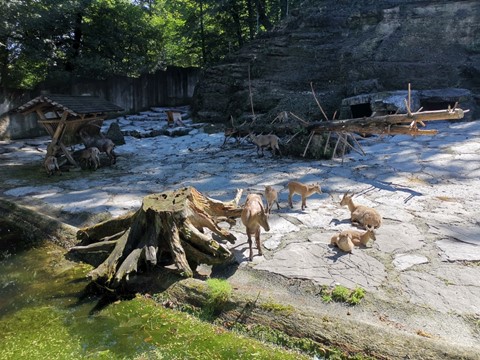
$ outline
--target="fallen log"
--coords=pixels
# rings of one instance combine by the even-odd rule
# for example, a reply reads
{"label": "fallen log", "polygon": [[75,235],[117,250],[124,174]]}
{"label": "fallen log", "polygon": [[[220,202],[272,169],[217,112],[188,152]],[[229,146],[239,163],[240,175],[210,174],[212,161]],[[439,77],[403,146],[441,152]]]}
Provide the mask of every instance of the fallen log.
{"label": "fallen log", "polygon": [[[392,134],[433,135],[437,133],[435,130],[418,130],[417,125],[427,121],[448,120],[458,120],[463,118],[465,111],[459,108],[451,110],[425,111],[406,114],[397,114],[359,118],[339,120],[322,121],[311,123],[305,127],[310,132],[320,133],[332,131],[335,132],[355,132],[363,134]],[[401,127],[396,124],[410,123],[410,127]]]}
{"label": "fallen log", "polygon": [[113,219],[79,231],[76,236],[87,240],[88,245],[77,246],[70,249],[71,255],[99,252],[111,249],[109,256],[88,274],[91,280],[111,288],[116,288],[133,274],[160,264],[174,267],[182,276],[191,277],[199,264],[216,265],[232,260],[232,255],[226,246],[218,242],[217,239],[233,242],[237,239],[227,230],[218,226],[221,221],[231,223],[241,215],[242,208],[237,205],[243,191],[238,189],[235,199],[230,202],[223,202],[206,197],[192,187],[146,196],[140,209],[117,219]]}

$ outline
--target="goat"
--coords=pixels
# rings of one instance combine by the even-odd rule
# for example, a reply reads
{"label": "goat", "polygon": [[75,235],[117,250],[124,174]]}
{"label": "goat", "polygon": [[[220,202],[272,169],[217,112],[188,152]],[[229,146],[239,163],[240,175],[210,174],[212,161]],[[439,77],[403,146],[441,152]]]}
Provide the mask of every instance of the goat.
{"label": "goat", "polygon": [[342,233],[336,234],[331,238],[331,244],[336,246],[342,250],[342,251],[351,253],[354,247],[354,242],[353,244],[352,239],[348,234],[344,234],[342,231]]}
{"label": "goat", "polygon": [[278,145],[279,139],[276,135],[271,134],[267,135],[260,135],[256,136],[252,133],[250,133],[249,136],[250,140],[256,145],[257,149],[257,155],[259,155],[259,150],[263,151],[262,152],[261,156],[265,156],[264,155],[263,149],[266,147],[270,147],[272,151],[272,155],[275,156],[275,150],[279,150],[278,151],[281,156],[282,154]]}
{"label": "goat", "polygon": [[110,160],[110,164],[116,164],[116,155],[113,150],[114,150],[115,145],[112,140],[105,137],[97,138],[99,137],[94,137],[88,134],[84,129],[79,130],[79,135],[86,148],[90,148],[95,147],[101,152],[106,153]]}
{"label": "goat", "polygon": [[179,112],[168,110],[167,112],[166,110],[167,116],[167,118],[168,126],[172,125],[174,126],[176,125],[181,126],[185,126],[182,120],[182,114]]}
{"label": "goat", "polygon": [[280,208],[278,201],[278,194],[276,190],[272,187],[269,185],[265,187],[265,196],[267,203],[267,213],[270,215],[273,204],[276,203],[277,207],[277,209],[281,209]]}
{"label": "goat", "polygon": [[84,163],[85,167],[88,168],[93,166],[93,169],[96,170],[100,165],[99,155],[100,153],[99,149],[96,147],[92,147],[85,149],[81,152],[80,157],[80,161]]}
{"label": "goat", "polygon": [[270,227],[268,223],[268,218],[264,208],[261,196],[258,194],[249,194],[247,197],[246,202],[242,211],[241,216],[242,223],[245,224],[249,247],[249,260],[252,261],[253,257],[252,240],[251,236],[254,235],[255,237],[256,245],[259,255],[262,255],[262,252],[260,236],[260,226],[264,228],[266,232],[269,231]]}
{"label": "goat", "polygon": [[319,183],[313,184],[305,184],[295,181],[291,181],[288,185],[289,192],[288,201],[290,207],[293,208],[292,200],[293,194],[300,194],[302,199],[302,204],[301,209],[303,210],[307,207],[306,202],[307,197],[308,197],[315,193],[322,194],[322,192]]}
{"label": "goat", "polygon": [[371,238],[375,242],[376,238],[373,230],[369,229],[368,231],[362,232],[355,230],[344,230],[339,233],[332,236],[331,241],[331,245],[336,245],[342,250],[350,253],[354,246],[365,246]]}
{"label": "goat", "polygon": [[44,167],[46,171],[48,176],[49,176],[53,175],[57,170],[60,176],[61,175],[61,171],[58,164],[56,157],[52,155],[49,155],[45,158],[44,163]]}
{"label": "goat", "polygon": [[354,194],[349,195],[347,191],[343,196],[339,205],[343,206],[347,205],[351,213],[351,222],[357,224],[358,224],[368,230],[378,229],[381,225],[382,221],[381,215],[374,209],[366,206],[360,205],[355,205],[352,199]]}

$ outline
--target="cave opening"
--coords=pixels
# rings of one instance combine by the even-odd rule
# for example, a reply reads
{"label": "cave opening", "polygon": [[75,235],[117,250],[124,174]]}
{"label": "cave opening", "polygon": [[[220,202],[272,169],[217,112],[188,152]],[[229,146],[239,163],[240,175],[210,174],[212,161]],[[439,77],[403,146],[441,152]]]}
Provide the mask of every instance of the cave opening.
{"label": "cave opening", "polygon": [[356,118],[369,117],[372,115],[372,111],[370,103],[360,103],[362,104],[358,104],[352,105],[350,106],[352,117],[352,118]]}

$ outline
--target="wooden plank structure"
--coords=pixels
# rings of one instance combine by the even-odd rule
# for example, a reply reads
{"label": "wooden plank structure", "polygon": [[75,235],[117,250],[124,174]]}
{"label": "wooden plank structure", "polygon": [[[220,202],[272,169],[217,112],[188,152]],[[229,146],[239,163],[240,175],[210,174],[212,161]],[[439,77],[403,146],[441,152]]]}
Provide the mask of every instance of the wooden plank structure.
{"label": "wooden plank structure", "polygon": [[92,96],[76,96],[60,94],[40,95],[14,110],[24,115],[35,112],[38,117],[38,122],[46,129],[47,133],[51,136],[52,140],[47,149],[47,156],[54,155],[57,148],[65,155],[69,163],[74,166],[78,166],[76,162],[66,147],[70,145],[79,144],[81,140],[78,135],[79,129],[87,127],[90,134],[98,134],[103,123],[109,112],[114,112],[123,111],[124,109],[98,97]]}

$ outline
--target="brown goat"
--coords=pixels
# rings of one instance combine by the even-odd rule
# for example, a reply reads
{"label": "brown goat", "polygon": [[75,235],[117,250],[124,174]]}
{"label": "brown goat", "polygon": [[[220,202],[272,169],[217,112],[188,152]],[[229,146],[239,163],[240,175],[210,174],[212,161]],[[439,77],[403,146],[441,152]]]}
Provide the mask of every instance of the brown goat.
{"label": "brown goat", "polygon": [[53,175],[57,170],[60,176],[61,175],[61,171],[58,164],[56,157],[52,155],[50,155],[46,157],[44,161],[44,167],[46,171],[48,176],[49,176]]}
{"label": "brown goat", "polygon": [[81,152],[80,157],[80,161],[83,162],[86,168],[93,167],[94,171],[95,170],[100,166],[99,154],[101,153],[97,147],[91,147],[86,149],[85,149]]}
{"label": "brown goat", "polygon": [[277,207],[277,209],[281,209],[280,208],[278,201],[278,194],[276,190],[272,187],[269,185],[265,187],[265,196],[267,203],[267,213],[271,214],[271,210],[274,203],[276,203]]}
{"label": "brown goat", "polygon": [[252,235],[256,236],[255,237],[256,245],[259,255],[263,254],[262,252],[260,236],[260,226],[264,228],[266,232],[269,231],[270,227],[268,223],[268,218],[264,208],[261,196],[258,194],[248,194],[241,216],[242,222],[245,226],[248,240],[249,248],[249,259],[251,262],[253,258],[252,239]]}
{"label": "brown goat", "polygon": [[342,250],[346,252],[351,252],[354,246],[365,246],[371,238],[375,242],[376,238],[373,230],[369,230],[362,232],[355,230],[345,230],[332,236],[331,240],[331,244],[338,246]]}
{"label": "brown goat", "polygon": [[110,160],[110,164],[116,164],[116,154],[114,153],[114,149],[115,145],[112,140],[105,137],[100,137],[100,138],[89,135],[84,129],[79,130],[79,135],[86,148],[90,148],[95,147],[102,153],[102,152],[106,153]]}
{"label": "brown goat", "polygon": [[336,246],[342,250],[342,251],[351,253],[354,247],[354,243],[352,242],[352,238],[347,234],[346,234],[342,232],[338,234],[333,235],[331,239],[331,244]]}
{"label": "brown goat", "polygon": [[315,193],[322,194],[322,192],[319,184],[305,184],[295,181],[291,181],[288,185],[289,192],[288,201],[290,207],[293,208],[292,200],[293,194],[300,194],[302,199],[302,203],[301,208],[303,211],[306,206],[306,199],[310,196]]}
{"label": "brown goat", "polygon": [[267,135],[260,135],[256,136],[250,132],[249,136],[250,140],[256,145],[257,149],[257,155],[259,155],[259,150],[261,150],[261,156],[264,156],[264,152],[263,149],[267,147],[270,147],[272,151],[272,155],[275,156],[275,150],[279,150],[278,151],[281,156],[282,154],[278,145],[279,139],[276,135],[271,134]]}
{"label": "brown goat", "polygon": [[358,224],[366,229],[377,229],[381,226],[382,218],[380,214],[374,209],[366,206],[354,204],[352,198],[354,194],[349,195],[347,191],[344,195],[340,203],[341,207],[347,205],[351,213],[351,222],[357,224]]}

